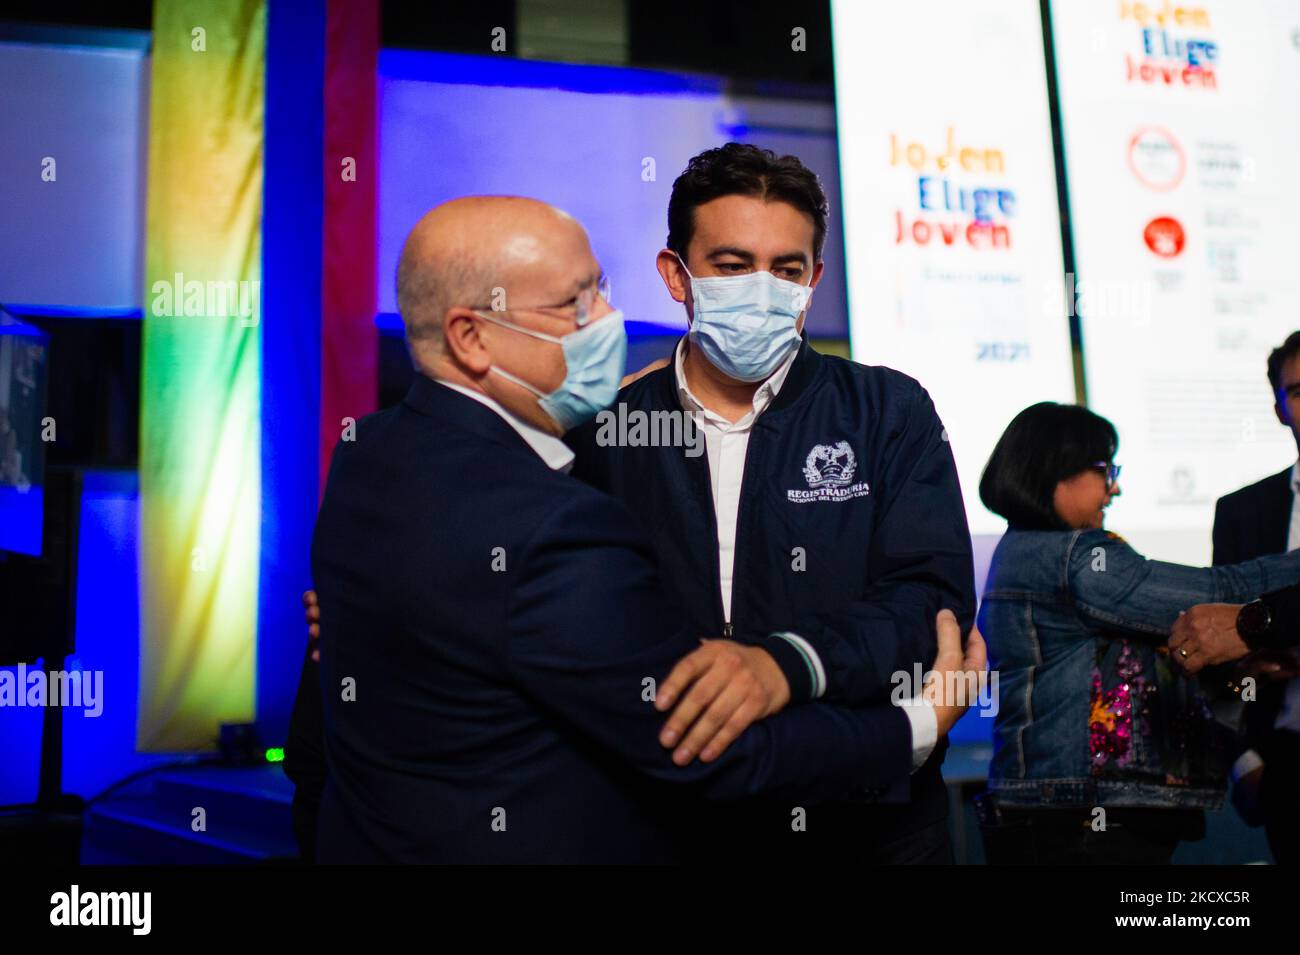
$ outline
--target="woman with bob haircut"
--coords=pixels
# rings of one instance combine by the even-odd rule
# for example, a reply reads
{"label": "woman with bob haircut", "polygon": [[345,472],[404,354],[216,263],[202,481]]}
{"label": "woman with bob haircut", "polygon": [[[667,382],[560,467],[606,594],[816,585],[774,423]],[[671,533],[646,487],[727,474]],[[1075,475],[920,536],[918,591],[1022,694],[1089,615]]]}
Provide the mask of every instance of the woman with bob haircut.
{"label": "woman with bob haircut", "polygon": [[[1221,806],[1232,753],[1233,729],[1215,720],[1207,694],[1170,659],[1166,643],[1173,624],[1183,610],[1198,603],[1241,603],[1300,580],[1300,551],[1225,567],[1203,568],[1145,559],[1121,538],[1103,529],[1106,508],[1120,492],[1116,429],[1109,421],[1082,407],[1045,402],[1028,407],[1014,418],[994,448],[980,481],[980,500],[1010,525],[994,554],[977,622],[1001,685],[988,792],[977,801],[988,862],[995,864],[1168,864],[1179,842],[1204,837],[1204,810]],[[1216,682],[1227,698],[1228,681],[1220,671]]]}

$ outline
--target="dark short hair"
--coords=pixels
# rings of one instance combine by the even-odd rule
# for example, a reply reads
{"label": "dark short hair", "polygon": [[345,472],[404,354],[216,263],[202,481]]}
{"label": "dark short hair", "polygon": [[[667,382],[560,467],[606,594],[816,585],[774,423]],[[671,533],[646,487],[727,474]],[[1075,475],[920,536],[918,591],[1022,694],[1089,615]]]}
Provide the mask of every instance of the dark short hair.
{"label": "dark short hair", "polygon": [[1274,400],[1276,403],[1281,382],[1282,366],[1295,355],[1300,352],[1300,331],[1295,331],[1288,336],[1281,346],[1274,349],[1269,356],[1267,367]]}
{"label": "dark short hair", "polygon": [[1081,406],[1042,402],[1026,408],[1012,420],[997,443],[983,472],[979,487],[980,499],[987,508],[1005,518],[1013,529],[1067,529],[1068,525],[1057,515],[1052,501],[1057,483],[1087,470],[1099,462],[1113,463],[1119,436],[1110,421]]}
{"label": "dark short hair", "polygon": [[694,210],[700,205],[727,195],[740,195],[785,202],[811,217],[814,227],[813,251],[815,262],[822,259],[829,205],[819,178],[794,155],[778,156],[772,151],[747,144],[731,142],[693,156],[682,174],[674,182],[668,208],[668,228],[667,247],[684,258],[695,229]]}

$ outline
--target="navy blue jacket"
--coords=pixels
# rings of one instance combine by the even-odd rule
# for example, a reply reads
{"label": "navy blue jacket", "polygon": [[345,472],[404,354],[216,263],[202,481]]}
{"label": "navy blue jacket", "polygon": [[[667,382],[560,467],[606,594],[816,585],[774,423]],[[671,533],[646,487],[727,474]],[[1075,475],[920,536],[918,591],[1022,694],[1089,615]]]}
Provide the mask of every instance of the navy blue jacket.
{"label": "navy blue jacket", "polygon": [[[893,673],[931,664],[937,648],[933,620],[940,607],[951,608],[966,631],[974,620],[975,601],[970,537],[953,457],[929,395],[914,379],[888,368],[863,365],[819,353],[805,342],[774,401],[755,423],[747,448],[738,515],[730,622],[735,635],[774,648],[797,700],[812,692],[811,674],[801,655],[767,636],[776,631],[794,631],[816,648],[827,673],[826,699],[858,704],[887,698]],[[716,528],[707,455],[687,456],[682,448],[601,446],[597,421],[570,432],[568,439],[577,456],[574,473],[624,502],[651,536],[661,569],[693,626],[711,637],[724,634]],[[617,401],[633,411],[681,410],[672,365],[640,378],[620,391]],[[839,469],[831,481],[825,481],[826,457],[813,459],[818,448],[832,449]],[[835,449],[846,443],[850,457]]]}
{"label": "navy blue jacket", "polygon": [[[946,433],[923,386],[900,372],[820,354],[805,341],[773,403],[756,419],[747,448],[738,513],[730,621],[734,638],[763,645],[773,653],[789,680],[793,699],[806,699],[814,686],[808,664],[789,642],[769,635],[782,631],[796,632],[816,649],[826,672],[825,699],[857,704],[889,698],[893,674],[931,666],[937,649],[933,621],[940,607],[952,608],[965,632],[973,623],[975,604],[971,543],[958,478]],[[598,421],[569,433],[577,457],[574,474],[617,497],[631,510],[651,539],[659,568],[695,631],[715,638],[726,633],[719,578],[717,534],[707,455],[688,456],[681,447],[610,446],[602,440]],[[623,387],[615,404],[626,404],[625,413],[682,410],[672,364]],[[914,782],[924,781],[941,813],[945,804],[938,770],[947,744],[942,741]]]}
{"label": "navy blue jacket", "polygon": [[311,562],[321,610],[321,672],[328,779],[320,808],[319,861],[450,862],[648,861],[677,859],[676,796],[725,801],[773,791],[813,800],[906,777],[912,760],[906,716],[895,707],[794,706],[749,728],[719,761],[676,768],[656,739],[665,719],[647,700],[646,679],[662,680],[674,663],[699,643],[663,599],[649,549],[621,504],[581,482],[548,468],[509,425],[483,404],[419,376],[403,404],[362,419],[354,440],[336,446],[315,534]]}

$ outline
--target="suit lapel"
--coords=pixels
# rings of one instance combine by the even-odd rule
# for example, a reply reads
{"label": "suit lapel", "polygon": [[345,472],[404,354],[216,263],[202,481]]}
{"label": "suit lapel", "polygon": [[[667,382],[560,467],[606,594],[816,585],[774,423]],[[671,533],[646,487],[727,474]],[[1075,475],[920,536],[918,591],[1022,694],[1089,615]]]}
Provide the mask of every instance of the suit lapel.
{"label": "suit lapel", "polygon": [[1287,551],[1290,527],[1293,495],[1291,484],[1292,467],[1271,478],[1267,486],[1267,495],[1261,500],[1262,506],[1258,515],[1260,522],[1260,541],[1264,545],[1264,553],[1283,553]]}

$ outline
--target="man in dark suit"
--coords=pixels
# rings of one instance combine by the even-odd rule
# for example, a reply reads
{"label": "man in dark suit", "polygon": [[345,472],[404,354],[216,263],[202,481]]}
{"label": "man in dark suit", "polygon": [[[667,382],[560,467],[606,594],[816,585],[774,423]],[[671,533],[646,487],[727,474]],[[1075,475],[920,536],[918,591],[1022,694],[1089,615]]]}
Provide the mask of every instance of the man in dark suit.
{"label": "man in dark suit", "polygon": [[[1275,662],[1268,673],[1261,674],[1257,699],[1245,707],[1246,748],[1233,769],[1233,800],[1247,821],[1265,824],[1273,852],[1279,863],[1300,857],[1300,679],[1285,679],[1294,669]],[[1300,511],[1295,502],[1300,483],[1300,462],[1274,475],[1232,493],[1217,501],[1213,535],[1215,565],[1233,564],[1271,554],[1283,553],[1300,547]],[[1300,334],[1296,332],[1270,354],[1267,368],[1278,420],[1292,431],[1300,446]]]}
{"label": "man in dark suit", "polygon": [[[445,204],[422,219],[407,241],[399,268],[399,303],[418,377],[403,404],[368,417],[335,450],[313,544],[313,573],[321,607],[320,662],[327,778],[321,800],[317,850],[319,861],[671,861],[682,857],[675,817],[686,798],[727,800],[774,792],[789,796],[795,813],[808,801],[893,785],[914,768],[911,707],[795,704],[781,668],[762,644],[726,646],[724,663],[704,673],[712,703],[692,720],[708,728],[698,751],[661,742],[664,676],[700,644],[663,599],[649,549],[621,504],[566,474],[573,456],[557,436],[613,398],[621,371],[621,338],[621,319],[600,295],[600,271],[579,224],[535,200],[479,196]],[[938,671],[963,666],[955,618],[944,614]],[[933,684],[926,701],[945,734],[963,709],[936,697]],[[982,641],[972,635],[966,669],[982,668]],[[688,680],[675,695],[684,701],[694,689]]]}

